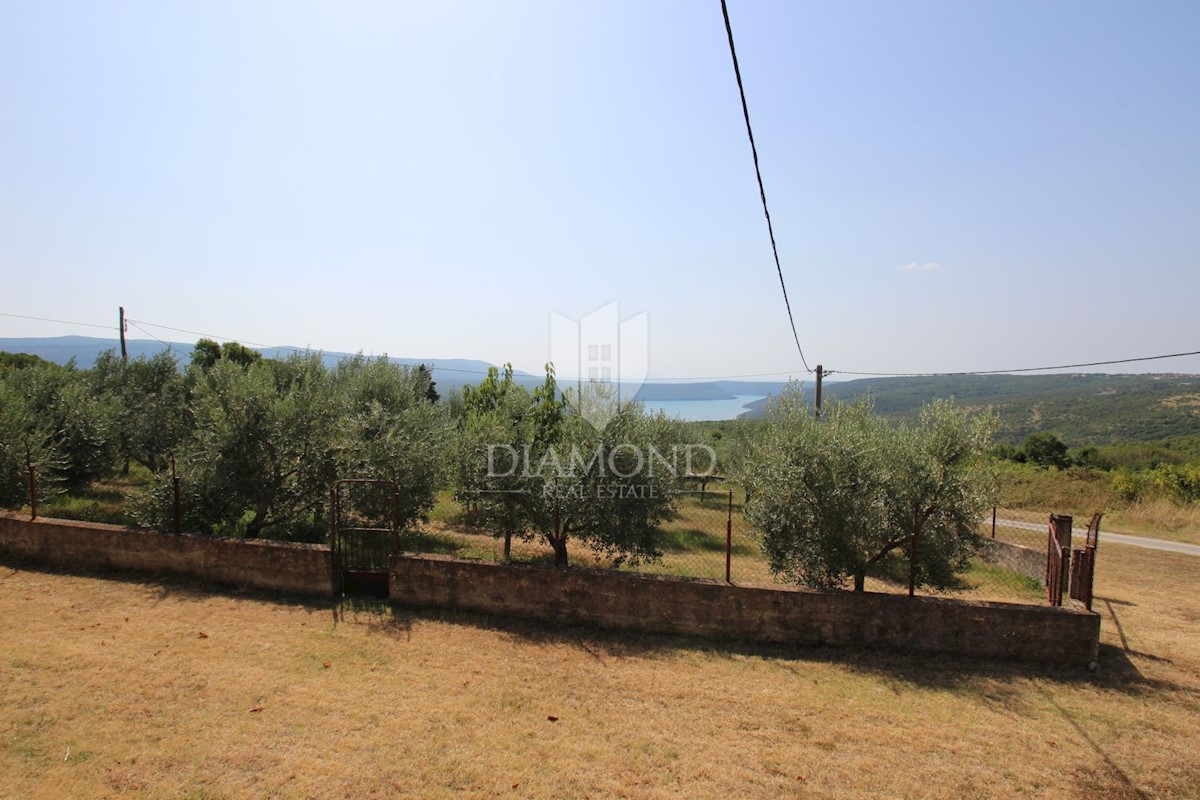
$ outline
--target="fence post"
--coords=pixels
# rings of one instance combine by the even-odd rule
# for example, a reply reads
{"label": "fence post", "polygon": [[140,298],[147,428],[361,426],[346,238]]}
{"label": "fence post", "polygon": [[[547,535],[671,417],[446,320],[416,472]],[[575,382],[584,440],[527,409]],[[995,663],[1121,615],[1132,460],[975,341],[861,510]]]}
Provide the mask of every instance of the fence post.
{"label": "fence post", "polygon": [[991,527],[991,538],[996,539],[996,520],[997,516],[996,512],[996,508],[994,505],[992,510]]}
{"label": "fence post", "polygon": [[731,488],[728,493],[728,505],[726,535],[725,570],[725,578],[727,583],[731,583],[731,556],[732,534],[732,519],[733,491]]}
{"label": "fence post", "polygon": [[35,520],[38,514],[37,495],[36,466],[31,463],[28,464],[29,480],[29,486],[31,510],[31,520]]}
{"label": "fence post", "polygon": [[914,531],[911,535],[909,580],[908,591],[909,597],[915,596],[915,587],[917,564],[917,533]]}
{"label": "fence post", "polygon": [[174,531],[177,535],[181,533],[181,511],[180,488],[180,479],[176,473],[176,463],[173,455],[171,461],[171,466],[173,493],[173,509]]}
{"label": "fence post", "polygon": [[1067,515],[1050,514],[1047,561],[1047,592],[1050,605],[1061,606],[1063,593],[1070,578],[1070,553],[1072,530],[1072,517]]}

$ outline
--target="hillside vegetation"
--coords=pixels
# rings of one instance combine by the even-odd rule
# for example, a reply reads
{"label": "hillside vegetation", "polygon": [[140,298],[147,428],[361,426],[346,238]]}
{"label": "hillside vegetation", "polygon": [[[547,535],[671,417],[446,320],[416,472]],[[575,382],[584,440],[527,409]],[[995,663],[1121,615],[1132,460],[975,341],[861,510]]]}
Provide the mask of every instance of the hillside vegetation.
{"label": "hillside vegetation", "polygon": [[[1200,434],[1200,376],[1164,374],[1148,375],[1071,374],[1028,376],[1009,375],[932,377],[873,378],[826,385],[825,397],[846,400],[870,394],[878,413],[893,418],[914,419],[922,405],[936,398],[954,398],[962,407],[991,408],[1001,418],[996,441],[1017,445],[1031,432],[1053,432],[1071,447],[1133,441],[1155,441]],[[761,416],[765,400],[753,405],[750,417]]]}

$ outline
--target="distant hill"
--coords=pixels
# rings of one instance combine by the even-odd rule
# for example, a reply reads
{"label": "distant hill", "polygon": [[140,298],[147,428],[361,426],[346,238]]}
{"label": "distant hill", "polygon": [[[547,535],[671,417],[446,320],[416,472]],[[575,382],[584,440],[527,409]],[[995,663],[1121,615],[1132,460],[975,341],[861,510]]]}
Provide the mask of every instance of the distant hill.
{"label": "distant hill", "polygon": [[[953,397],[961,406],[976,408],[991,407],[1001,418],[997,440],[1016,444],[1032,431],[1051,431],[1072,446],[1130,441],[1150,441],[1200,433],[1200,376],[1172,374],[1144,375],[1069,374],[1063,375],[1019,376],[1015,375],[890,378],[873,378],[826,385],[825,396],[846,400],[870,394],[879,413],[895,419],[914,419],[920,407],[935,398]],[[767,401],[752,403],[744,418],[761,417]]]}
{"label": "distant hill", "polygon": [[[0,338],[0,352],[25,353],[64,365],[73,359],[80,368],[89,367],[101,353],[107,350],[119,351],[120,343],[118,339],[76,336],[43,338]],[[641,386],[635,397],[640,400],[717,400],[732,399],[737,395],[763,395],[780,391],[785,384],[781,382],[708,381],[688,383],[646,383]],[[453,359],[398,357],[389,356],[390,362],[412,366],[423,364],[431,368],[439,390],[454,390],[466,384],[476,384],[483,380],[492,364],[478,359]],[[171,342],[141,339],[127,339],[129,357],[152,356],[170,348],[181,362],[187,362],[195,342]],[[542,385],[545,377],[514,369],[514,381],[528,389]],[[303,348],[281,346],[256,349],[268,358],[285,358]],[[325,365],[332,366],[342,359],[355,354],[330,351],[321,353]],[[560,383],[565,388],[575,382],[564,378]]]}
{"label": "distant hill", "polygon": [[[0,338],[0,351],[31,354],[59,364],[65,364],[73,358],[79,367],[89,367],[101,353],[107,350],[120,351],[120,340],[79,336],[65,336],[44,338]],[[389,357],[391,362],[410,366],[424,364],[435,370],[435,378],[439,386],[454,386],[482,381],[491,363],[474,359],[456,359]],[[172,350],[181,362],[187,362],[195,343],[187,343],[137,339],[127,339],[126,346],[129,357],[152,356],[168,349]],[[267,358],[285,358],[296,352],[303,352],[304,348],[284,347],[256,348]],[[324,364],[332,366],[342,359],[355,354],[339,352],[322,352]],[[518,371],[514,375],[539,381],[537,377]]]}

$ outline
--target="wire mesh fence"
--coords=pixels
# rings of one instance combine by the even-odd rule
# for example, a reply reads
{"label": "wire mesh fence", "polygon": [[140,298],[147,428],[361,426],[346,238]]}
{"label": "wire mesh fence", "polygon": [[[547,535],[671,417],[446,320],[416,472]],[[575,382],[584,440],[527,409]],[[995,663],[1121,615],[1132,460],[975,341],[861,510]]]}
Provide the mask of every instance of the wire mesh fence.
{"label": "wire mesh fence", "polygon": [[991,539],[1040,551],[1045,549],[1047,541],[1048,522],[1051,511],[1037,511],[999,507],[994,507],[990,517],[985,519],[980,530],[981,534]]}
{"label": "wire mesh fence", "polygon": [[[635,563],[621,563],[574,540],[569,545],[570,566],[722,580],[751,585],[778,585],[784,582],[774,575],[744,512],[746,497],[738,488],[677,493],[674,517],[661,526],[660,557]],[[1047,600],[1045,582],[1048,513],[996,509],[994,533],[991,513],[980,522],[976,552],[951,586],[939,590],[916,586],[916,594],[1043,605]],[[486,560],[552,564],[553,549],[538,537],[512,537],[506,552],[504,538],[487,530],[443,521],[428,525],[406,539],[405,548]],[[900,553],[864,583],[867,591],[900,594],[909,592],[907,553]]]}

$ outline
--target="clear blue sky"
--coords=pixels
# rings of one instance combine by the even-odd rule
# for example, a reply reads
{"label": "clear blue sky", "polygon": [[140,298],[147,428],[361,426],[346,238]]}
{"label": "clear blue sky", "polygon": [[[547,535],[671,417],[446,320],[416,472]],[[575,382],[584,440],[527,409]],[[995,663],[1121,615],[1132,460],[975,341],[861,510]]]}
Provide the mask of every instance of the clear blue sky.
{"label": "clear blue sky", "polygon": [[[123,304],[132,318],[257,342],[419,357],[474,357],[536,371],[547,357],[550,311],[578,318],[615,298],[624,316],[647,311],[652,377],[801,372],[775,274],[717,0],[677,2],[72,2],[0,0],[0,312],[108,324]],[[756,2],[729,0],[768,195],[799,334],[810,363],[843,370],[929,371],[1009,368],[1200,349],[1200,2]],[[103,331],[0,317],[0,336],[105,335]],[[1199,357],[1108,370],[1200,372]]]}

